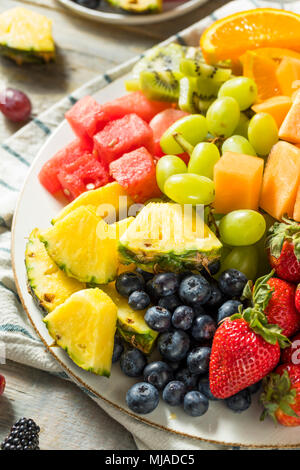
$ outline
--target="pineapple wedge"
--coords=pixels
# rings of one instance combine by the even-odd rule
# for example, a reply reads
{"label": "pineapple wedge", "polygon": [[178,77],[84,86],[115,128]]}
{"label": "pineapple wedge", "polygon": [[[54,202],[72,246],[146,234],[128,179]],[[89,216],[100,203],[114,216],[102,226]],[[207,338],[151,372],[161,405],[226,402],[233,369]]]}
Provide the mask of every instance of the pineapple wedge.
{"label": "pineapple wedge", "polygon": [[45,312],[51,312],[59,305],[63,303],[68,297],[75,292],[85,288],[85,284],[81,283],[74,279],[68,277],[64,272],[60,270],[47,253],[44,245],[39,239],[39,231],[36,227],[32,232],[29,237],[26,247],[25,254],[25,262],[28,280],[28,287],[34,298]]}
{"label": "pineapple wedge", "polygon": [[44,318],[49,333],[54,339],[56,344],[63,348],[74,362],[83,369],[98,375],[109,377],[110,375],[114,342],[114,337],[116,329],[117,312],[117,308],[113,301],[102,291],[98,288],[90,288],[74,293],[71,297]]}
{"label": "pineapple wedge", "polygon": [[122,218],[127,215],[127,210],[133,203],[132,199],[128,196],[123,188],[117,182],[113,182],[97,189],[88,191],[82,194],[61,210],[57,217],[52,220],[52,224],[54,224],[63,218],[75,209],[81,206],[92,205],[98,208],[98,215],[104,218],[104,214],[100,212],[102,210],[108,212],[108,216],[116,217]]}
{"label": "pineapple wedge", "polygon": [[196,213],[195,211],[185,213],[183,207],[174,203],[149,203],[140,212],[119,241],[119,250],[122,264],[134,263],[141,268],[151,272],[165,271],[169,270],[179,272],[188,269],[198,269],[221,257],[220,256],[222,245],[215,235]]}
{"label": "pineapple wedge", "polygon": [[21,7],[17,7],[6,11],[0,15],[0,53],[5,56],[10,58],[20,65],[24,62],[48,62],[55,59],[55,47],[52,35],[52,21],[44,16]]}
{"label": "pineapple wedge", "polygon": [[115,288],[115,283],[111,283],[108,285],[100,287],[104,290],[117,306],[118,310],[117,315],[117,329],[121,337],[127,342],[136,348],[140,349],[143,353],[148,354],[151,352],[155,341],[159,333],[150,328],[146,323],[144,319],[145,311],[134,311],[128,304],[128,299],[125,298],[119,295]]}

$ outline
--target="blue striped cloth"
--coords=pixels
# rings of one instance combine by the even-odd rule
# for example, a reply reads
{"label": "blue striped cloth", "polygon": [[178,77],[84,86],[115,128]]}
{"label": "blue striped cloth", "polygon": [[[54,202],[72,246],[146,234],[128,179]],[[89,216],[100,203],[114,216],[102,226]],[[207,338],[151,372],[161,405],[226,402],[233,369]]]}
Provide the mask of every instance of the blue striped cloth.
{"label": "blue striped cloth", "polygon": [[[0,299],[0,364],[7,358],[28,365],[67,377],[55,361],[44,349],[43,345],[36,335],[25,314],[16,290],[12,272],[10,252],[12,218],[16,201],[26,175],[35,156],[50,134],[64,118],[64,114],[77,100],[86,95],[94,93],[125,73],[129,71],[138,57],[112,70],[106,74],[97,77],[56,104],[31,122],[14,135],[1,144],[0,149]],[[140,449],[192,450],[203,449],[219,449],[223,447],[170,434],[147,426],[123,414],[100,400],[96,396],[91,397],[115,419],[125,426],[133,435]],[[201,31],[214,21],[235,12],[260,7],[272,6],[278,8],[287,8],[300,14],[300,2],[276,2],[252,0],[240,0],[229,3],[198,23],[171,38],[167,42],[177,41],[182,44],[197,44]]]}

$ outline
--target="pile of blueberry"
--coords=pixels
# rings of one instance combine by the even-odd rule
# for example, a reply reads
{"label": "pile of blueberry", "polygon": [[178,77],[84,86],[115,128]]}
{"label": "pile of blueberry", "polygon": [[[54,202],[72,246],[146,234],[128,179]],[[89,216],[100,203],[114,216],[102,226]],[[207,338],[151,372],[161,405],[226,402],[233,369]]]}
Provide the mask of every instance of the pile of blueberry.
{"label": "pile of blueberry", "polygon": [[[127,392],[126,401],[129,408],[136,413],[143,414],[152,412],[159,404],[159,392],[162,391],[162,399],[170,406],[183,405],[184,411],[191,416],[202,416],[208,409],[210,400],[217,400],[211,393],[208,375],[212,341],[219,322],[237,312],[241,304],[240,298],[247,280],[244,274],[234,269],[230,269],[222,273],[217,282],[212,276],[221,269],[218,261],[209,266],[210,275],[205,269],[200,273],[187,272],[179,274],[168,272],[154,275],[138,268],[136,272],[124,272],[117,278],[115,286],[120,295],[128,298],[128,302],[132,309],[137,310],[147,309],[144,318],[149,327],[160,333],[157,345],[161,360],[148,361],[139,349],[129,349],[125,350],[120,338],[116,336],[113,358],[113,362],[120,360],[121,369],[125,375],[136,378],[143,377],[143,382],[136,383]],[[251,394],[257,391],[261,385],[257,384],[225,400],[226,405],[235,412],[241,412],[249,408],[251,401]]]}

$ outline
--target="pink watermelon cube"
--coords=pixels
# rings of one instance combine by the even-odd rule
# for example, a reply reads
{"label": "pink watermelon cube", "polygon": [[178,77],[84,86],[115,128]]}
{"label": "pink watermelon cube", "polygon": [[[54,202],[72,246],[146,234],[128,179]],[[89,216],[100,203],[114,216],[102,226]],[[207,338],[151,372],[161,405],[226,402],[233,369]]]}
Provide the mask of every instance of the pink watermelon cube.
{"label": "pink watermelon cube", "polygon": [[64,193],[70,201],[74,199],[84,192],[101,187],[112,181],[108,172],[98,160],[94,157],[84,155],[65,168],[61,169],[58,174],[58,179],[62,187]]}
{"label": "pink watermelon cube", "polygon": [[65,115],[66,118],[77,137],[78,137],[83,141],[85,145],[89,145],[91,149],[93,145],[92,139],[95,134],[104,127],[105,120],[101,105],[93,98],[90,96],[86,96],[78,101]]}
{"label": "pink watermelon cube", "polygon": [[153,117],[158,113],[170,107],[171,103],[155,101],[149,101],[142,92],[137,91],[125,95],[110,102],[108,102],[102,105],[102,110],[106,117],[108,121],[118,119],[128,114],[134,113],[147,122],[150,122]]}
{"label": "pink watermelon cube", "polygon": [[153,133],[148,124],[135,114],[128,114],[122,118],[110,122],[98,133],[94,137],[94,148],[98,154],[99,159],[103,164],[104,166],[108,167],[110,163],[119,158],[124,154],[141,147],[145,147],[151,154],[153,151]]}
{"label": "pink watermelon cube", "polygon": [[158,197],[162,194],[161,193],[157,185],[156,178],[156,171],[154,161],[151,155],[145,147],[141,147],[123,155],[122,157],[112,162],[109,167],[111,176],[122,186],[135,202],[142,203],[151,198]]}
{"label": "pink watermelon cube", "polygon": [[53,157],[44,164],[38,176],[41,183],[51,194],[54,194],[63,188],[58,178],[59,171],[66,168],[70,165],[75,162],[80,158],[84,156],[87,158],[91,158],[96,159],[95,155],[92,155],[91,151],[87,149],[79,139],[76,139],[62,149],[57,152]]}

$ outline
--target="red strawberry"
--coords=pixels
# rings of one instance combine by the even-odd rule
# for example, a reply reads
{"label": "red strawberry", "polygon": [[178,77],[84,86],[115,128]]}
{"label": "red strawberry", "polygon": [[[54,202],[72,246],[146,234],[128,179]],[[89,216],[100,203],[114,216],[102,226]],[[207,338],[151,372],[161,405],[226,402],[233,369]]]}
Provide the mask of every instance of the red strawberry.
{"label": "red strawberry", "polygon": [[269,323],[278,325],[281,329],[283,335],[290,337],[300,330],[300,315],[295,306],[295,293],[296,289],[294,285],[280,279],[272,277],[274,270],[271,273],[258,279],[253,288],[250,280],[244,291],[244,297],[250,299],[254,307],[256,306],[262,310],[266,316]]}
{"label": "red strawberry", "polygon": [[291,339],[291,345],[288,347],[282,350],[281,355],[281,362],[285,363],[289,363],[296,364],[296,365],[300,364],[300,332]]}
{"label": "red strawberry", "polygon": [[268,324],[265,316],[259,309],[251,308],[247,308],[242,314],[238,314],[226,319],[217,330],[214,336],[210,360],[209,376],[211,392],[216,398],[225,399],[235,394],[241,390],[257,382],[267,375],[278,364],[280,357],[280,346],[286,346],[287,340],[280,332],[280,328],[276,325]]}
{"label": "red strawberry", "polygon": [[269,255],[269,259],[271,266],[275,271],[278,277],[285,280],[296,283],[300,282],[300,224],[291,220],[284,219],[285,223],[276,223],[269,229],[268,236],[266,240],[266,245]]}
{"label": "red strawberry", "polygon": [[300,313],[300,285],[299,283],[296,289],[295,298],[295,305],[298,312]]}
{"label": "red strawberry", "polygon": [[264,391],[262,394],[260,399],[265,409],[262,415],[261,420],[267,415],[270,415],[275,421],[285,426],[300,426],[300,365],[285,364],[278,367],[275,372],[268,375],[263,382]]}

